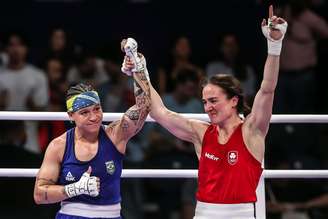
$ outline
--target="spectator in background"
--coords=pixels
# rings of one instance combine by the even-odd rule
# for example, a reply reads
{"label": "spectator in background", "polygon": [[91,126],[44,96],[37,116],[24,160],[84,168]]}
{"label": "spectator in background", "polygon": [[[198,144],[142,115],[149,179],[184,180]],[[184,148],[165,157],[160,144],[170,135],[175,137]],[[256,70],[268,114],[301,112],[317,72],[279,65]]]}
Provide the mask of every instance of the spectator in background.
{"label": "spectator in background", "polygon": [[[9,178],[10,177],[0,179],[0,202],[2,203],[1,208],[1,218],[22,218],[27,211],[30,218],[50,218],[53,213],[53,206],[50,206],[46,209],[36,208],[35,204],[31,198],[31,188],[33,188],[33,182],[32,178]],[[3,168],[38,168],[42,161],[42,157],[38,154],[32,153],[23,149],[26,139],[25,126],[23,121],[16,120],[16,121],[5,120],[0,122],[0,166]]]}
{"label": "spectator in background", "polygon": [[[278,86],[276,98],[275,111],[278,113],[315,113],[315,100],[316,79],[317,51],[316,47],[318,38],[328,38],[328,24],[324,19],[309,9],[307,2],[307,0],[289,0],[287,5],[282,10],[283,15],[289,23],[289,27],[282,50],[280,67],[281,71],[281,77],[278,82]],[[297,96],[301,96],[303,98],[294,98]]]}
{"label": "spectator in background", "polygon": [[[49,90],[49,98],[48,111],[55,112],[60,112],[65,111],[65,102],[62,97],[66,95],[66,91],[68,88],[68,83],[66,80],[65,75],[66,75],[64,66],[61,60],[57,58],[49,58],[46,63],[46,68],[45,70],[47,75]],[[45,150],[50,141],[64,133],[66,130],[64,121],[41,121],[39,129],[39,141],[42,153],[46,151]]]}
{"label": "spectator in background", "polygon": [[2,40],[0,42],[0,68],[2,68],[2,67],[7,65],[8,61],[8,57],[5,51],[4,50],[4,46]]}
{"label": "spectator in background", "polygon": [[[27,42],[23,34],[16,32],[11,32],[6,39],[6,51],[8,55],[8,65],[0,71],[0,90],[2,94],[3,109],[11,111],[42,111],[46,109],[48,102],[48,86],[47,79],[44,72],[29,64],[26,61],[28,50]],[[38,121],[25,121],[25,129],[27,137],[24,147],[27,150],[35,153],[39,153],[40,149],[38,141]]]}
{"label": "spectator in background", "polygon": [[56,27],[51,30],[48,43],[49,43],[41,58],[41,65],[44,66],[50,58],[55,58],[60,60],[62,64],[64,69],[64,73],[66,73],[69,68],[73,64],[75,55],[78,51],[74,51],[79,49],[75,47],[74,43],[71,42],[67,32],[62,28],[58,27]]}
{"label": "spectator in background", "polygon": [[[324,181],[318,179],[296,180],[291,179],[275,180],[271,179],[266,182],[267,214],[267,218],[292,219],[303,219],[307,218],[316,219],[320,219],[327,218],[328,212],[323,209],[311,209],[315,211],[305,211],[302,209],[298,208],[298,205],[316,197],[320,197],[325,192],[327,192],[327,188],[324,188],[323,183]],[[298,159],[294,161],[290,159],[291,154],[280,154],[279,158],[275,159],[274,162],[270,164],[270,169],[306,169],[308,170],[320,168],[320,163],[317,158],[303,157],[302,159]]]}
{"label": "spectator in background", "polygon": [[221,73],[231,74],[240,80],[243,90],[244,90],[246,99],[249,104],[251,104],[255,94],[256,78],[255,72],[251,66],[245,63],[244,59],[241,54],[240,49],[239,42],[236,35],[232,33],[227,33],[222,36],[219,43],[220,51],[219,51],[221,56],[219,60],[213,61],[207,64],[206,69],[206,74],[208,78],[216,74]]}
{"label": "spectator in background", "polygon": [[[308,114],[317,112],[315,106],[318,95],[316,95],[317,89],[316,77],[318,76],[316,71],[318,58],[317,53],[317,39],[324,38],[328,39],[328,25],[326,21],[311,10],[306,0],[289,0],[287,4],[280,10],[289,23],[289,26],[282,49],[280,67],[280,76],[277,87],[277,92],[275,96],[274,113],[300,114],[301,113]],[[318,139],[319,131],[316,126],[309,129],[308,125],[300,124],[279,124],[274,126],[271,133],[272,137],[270,142],[272,146],[268,145],[268,150],[279,151],[283,154],[289,154],[288,160],[300,160],[305,156],[315,158],[319,155]],[[267,159],[273,159],[272,153]],[[275,158],[279,159],[280,154]]]}
{"label": "spectator in background", "polygon": [[[192,169],[197,168],[197,158],[194,153],[194,149],[191,143],[175,138],[172,134],[158,124],[152,123],[152,127],[146,126],[145,128],[151,129],[149,135],[150,143],[147,161],[146,161],[149,167],[181,169]],[[155,185],[151,186],[155,188],[154,192],[160,193],[158,194],[159,199],[158,203],[160,207],[161,214],[161,218],[173,218],[173,216],[176,212],[182,218],[188,219],[188,218],[192,219],[194,214],[194,208],[196,204],[195,196],[197,187],[197,180],[191,179],[184,179],[178,180],[174,180],[159,181],[154,180]],[[164,95],[163,98],[163,102],[168,109],[181,113],[203,113],[203,107],[200,99],[195,97],[198,93],[199,87],[199,82],[197,72],[189,68],[182,68],[177,70],[175,79],[172,81],[173,85],[173,91]],[[168,142],[165,148],[155,145],[159,142]]]}
{"label": "spectator in background", "polygon": [[121,112],[125,111],[128,107],[134,103],[133,84],[133,80],[129,80],[132,79],[121,74],[121,66],[118,62],[117,58],[122,56],[118,52],[114,46],[109,46],[102,52],[103,68],[108,80],[101,82],[97,88],[99,95],[102,100],[102,107],[104,111],[111,112]]}
{"label": "spectator in background", "polygon": [[89,49],[83,49],[77,56],[75,66],[72,67],[68,72],[67,79],[70,85],[71,84],[84,83],[89,84],[95,87],[99,86],[102,83],[108,80],[108,77],[102,68],[104,64],[99,64],[99,62],[103,63],[102,62],[97,56],[94,51],[92,51]]}
{"label": "spectator in background", "polygon": [[317,196],[313,198],[306,201],[301,201],[299,200],[293,203],[291,202],[279,202],[271,203],[273,202],[268,203],[268,207],[269,211],[277,213],[281,213],[282,217],[282,219],[287,219],[291,218],[291,215],[293,215],[295,219],[309,219],[307,218],[316,219],[322,219],[327,218],[328,214],[327,210],[328,202],[328,193],[324,193],[322,194]]}
{"label": "spectator in background", "polygon": [[47,75],[49,87],[49,96],[50,100],[49,103],[49,108],[48,106],[49,111],[64,111],[65,109],[65,102],[62,97],[65,95],[66,91],[68,88],[68,83],[66,80],[65,76],[66,74],[64,65],[60,59],[56,58],[49,58],[46,63],[46,68],[45,70]]}
{"label": "spectator in background", "polygon": [[171,59],[167,66],[160,68],[158,72],[158,89],[160,94],[165,94],[163,93],[171,92],[173,89],[172,83],[175,79],[178,71],[182,69],[188,69],[196,71],[199,79],[203,76],[203,70],[192,62],[191,59],[192,51],[189,39],[185,36],[179,36],[175,41],[170,55]]}

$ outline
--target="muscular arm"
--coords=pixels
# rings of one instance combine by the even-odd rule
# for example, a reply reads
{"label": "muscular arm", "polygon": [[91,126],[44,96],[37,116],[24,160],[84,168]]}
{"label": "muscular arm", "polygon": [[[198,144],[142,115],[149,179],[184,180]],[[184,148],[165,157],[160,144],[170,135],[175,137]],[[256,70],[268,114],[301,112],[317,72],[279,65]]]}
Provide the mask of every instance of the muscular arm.
{"label": "muscular arm", "polygon": [[285,33],[287,29],[287,23],[284,19],[277,17],[273,15],[273,7],[272,4],[269,8],[269,13],[268,26],[265,20],[262,21],[262,31],[264,35],[267,39],[268,51],[268,56],[264,68],[263,79],[261,83],[261,87],[255,97],[252,110],[250,115],[248,119],[248,124],[252,131],[252,136],[259,134],[258,136],[264,138],[267,134],[272,113],[272,109],[273,103],[274,93],[277,83],[279,71],[279,66],[280,54],[282,45],[282,41]]}
{"label": "muscular arm", "polygon": [[64,153],[58,150],[64,149],[59,144],[63,143],[60,136],[58,140],[58,138],[52,141],[49,145],[45,154],[43,162],[39,171],[36,177],[35,185],[34,190],[34,199],[37,204],[43,204],[54,203],[59,202],[67,198],[68,198],[62,185],[56,185],[59,174],[60,168],[60,156]]}
{"label": "muscular arm", "polygon": [[188,119],[177,113],[169,110],[165,107],[159,95],[154,88],[150,84],[151,94],[151,109],[150,116],[154,119],[161,125],[177,137],[181,139],[192,143],[195,145],[196,153],[199,154],[203,135],[208,125],[208,123],[201,121],[196,120]]}
{"label": "muscular arm", "polygon": [[279,56],[272,55],[268,55],[265,65],[263,79],[261,83],[261,86],[255,97],[253,107],[250,116],[249,120],[252,127],[259,131],[264,136],[267,134],[272,113],[273,100],[274,96],[274,92],[277,84],[279,69]]}
{"label": "muscular arm", "polygon": [[121,153],[125,153],[126,145],[127,141],[132,137],[139,132],[142,127],[149,112],[150,108],[150,90],[149,83],[145,75],[145,71],[141,71],[133,74],[134,82],[134,92],[136,104],[129,108],[124,114],[122,118],[118,121],[111,124],[108,129],[107,129],[110,135],[115,133],[114,142],[118,149]]}

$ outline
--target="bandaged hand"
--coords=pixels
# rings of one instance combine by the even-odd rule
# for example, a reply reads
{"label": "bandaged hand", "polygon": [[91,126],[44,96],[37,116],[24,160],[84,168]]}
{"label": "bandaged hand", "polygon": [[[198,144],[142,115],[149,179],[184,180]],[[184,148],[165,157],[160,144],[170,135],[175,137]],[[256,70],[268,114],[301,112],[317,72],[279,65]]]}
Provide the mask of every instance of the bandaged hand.
{"label": "bandaged hand", "polygon": [[264,35],[267,39],[268,49],[268,54],[272,55],[276,55],[279,56],[281,52],[282,45],[282,41],[287,30],[287,26],[288,26],[287,22],[282,18],[273,15],[273,8],[271,5],[269,8],[269,13],[268,24],[265,19],[263,19],[262,24],[262,31]]}
{"label": "bandaged hand", "polygon": [[[132,38],[126,38],[128,39],[123,39],[121,43],[121,49],[124,53],[125,51],[126,56],[130,58],[133,62],[135,64],[133,69],[131,69],[132,74],[133,73],[135,72],[139,72],[144,70],[139,56],[138,55],[137,48],[138,50],[138,45],[136,41]],[[127,73],[125,74],[131,75],[131,73],[129,72],[126,71],[126,69],[122,69],[122,72]]]}
{"label": "bandaged hand", "polygon": [[99,195],[100,186],[100,182],[99,178],[94,176],[90,176],[91,171],[91,167],[89,166],[88,170],[83,174],[78,182],[67,185],[63,188],[65,188],[65,192],[69,198],[83,194],[95,197]]}
{"label": "bandaged hand", "polygon": [[145,58],[142,54],[137,52],[137,43],[133,38],[130,38],[122,40],[121,45],[121,50],[125,52],[126,55],[122,64],[121,71],[129,76],[130,76],[135,72],[144,72],[145,76],[149,81],[149,74],[146,66],[146,62]]}

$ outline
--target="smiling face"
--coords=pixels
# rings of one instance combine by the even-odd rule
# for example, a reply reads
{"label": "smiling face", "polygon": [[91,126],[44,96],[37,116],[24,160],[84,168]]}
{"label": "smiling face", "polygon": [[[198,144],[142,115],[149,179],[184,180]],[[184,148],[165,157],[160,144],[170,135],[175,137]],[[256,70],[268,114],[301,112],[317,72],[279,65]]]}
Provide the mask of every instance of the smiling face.
{"label": "smiling face", "polygon": [[226,92],[220,87],[216,85],[211,84],[207,84],[203,89],[202,94],[202,99],[204,106],[204,110],[208,115],[210,119],[210,121],[214,124],[218,124],[223,123],[229,118],[235,115],[237,115],[237,110],[238,98],[237,96],[231,97],[233,98],[228,99]]}
{"label": "smiling face", "polygon": [[103,116],[103,112],[101,107],[100,104],[96,104],[88,107],[83,108],[75,112],[69,113],[69,117],[73,120],[78,128],[83,130],[86,132],[90,133],[94,133],[98,132],[100,127],[102,123]]}

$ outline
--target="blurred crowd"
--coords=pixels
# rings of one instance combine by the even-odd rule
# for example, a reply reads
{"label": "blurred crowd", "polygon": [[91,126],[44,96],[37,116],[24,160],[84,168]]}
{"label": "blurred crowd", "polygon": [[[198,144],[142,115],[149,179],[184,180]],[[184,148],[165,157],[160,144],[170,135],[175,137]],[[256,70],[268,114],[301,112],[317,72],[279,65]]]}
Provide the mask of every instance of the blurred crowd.
{"label": "blurred crowd", "polygon": [[[99,94],[104,112],[123,112],[134,103],[132,79],[121,73],[120,69],[123,58],[118,42],[112,42],[100,49],[78,44],[64,28],[59,26],[51,30],[46,45],[36,51],[23,31],[11,31],[1,38],[0,63],[0,111],[35,111],[66,112],[65,91],[71,85],[82,82],[93,85]],[[274,104],[274,114],[328,114],[326,81],[328,69],[326,63],[328,52],[328,30],[327,15],[320,12],[318,5],[325,3],[318,0],[311,4],[306,4],[306,0],[292,0],[280,5],[278,13],[288,21],[289,26],[282,49],[279,81]],[[250,61],[249,52],[243,50],[241,36],[233,31],[219,33],[217,42],[206,55],[194,53],[192,41],[187,35],[181,34],[174,39],[170,49],[162,54],[168,54],[164,62],[154,65],[149,61],[151,79],[166,106],[174,111],[184,113],[204,113],[199,86],[201,78],[220,73],[232,74],[241,81],[247,101],[251,106],[257,88],[262,67],[256,66]],[[192,218],[195,203],[196,179],[123,179],[122,190],[124,219],[145,218],[185,219]],[[328,167],[328,129],[326,124],[274,124],[270,128],[266,149],[265,167],[269,169],[323,169]],[[0,161],[1,167],[39,167],[44,151],[51,140],[65,132],[72,124],[62,121],[4,121],[0,121]],[[198,162],[192,144],[179,140],[155,123],[147,123],[139,134],[129,142],[123,168],[146,168],[193,169],[197,168]],[[309,218],[316,219],[328,217],[328,185],[326,181],[314,180],[298,181],[287,179],[283,180],[266,180],[267,198],[267,218],[276,219]],[[15,195],[23,194],[30,197],[23,199],[20,208],[27,207],[26,203],[32,203],[32,188],[17,189]],[[11,181],[1,180],[2,188],[10,187]],[[42,218],[52,217],[51,212]],[[202,57],[209,57],[209,53],[211,57],[204,61]],[[264,41],[258,43],[265,45]]]}

